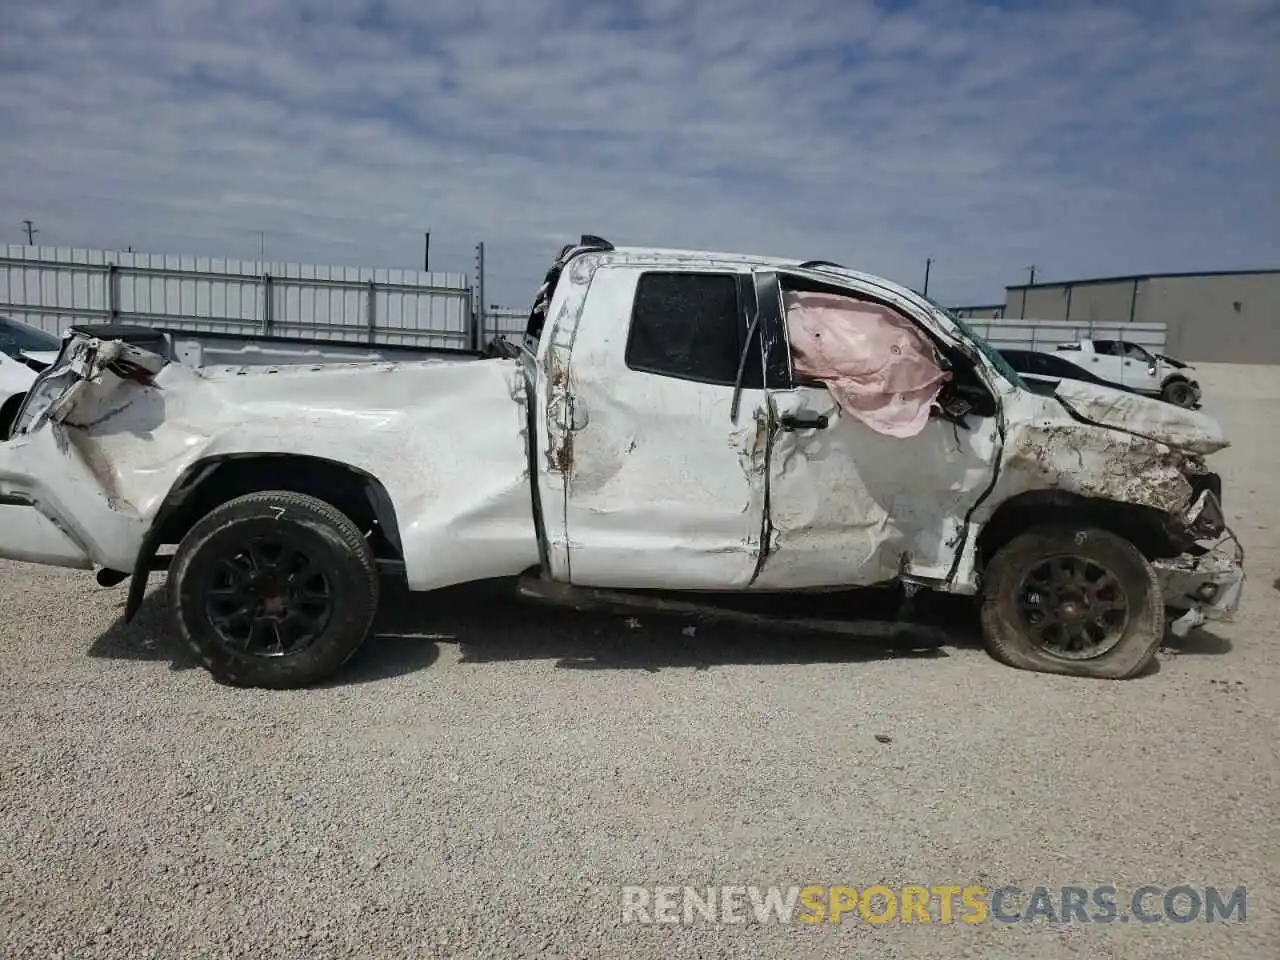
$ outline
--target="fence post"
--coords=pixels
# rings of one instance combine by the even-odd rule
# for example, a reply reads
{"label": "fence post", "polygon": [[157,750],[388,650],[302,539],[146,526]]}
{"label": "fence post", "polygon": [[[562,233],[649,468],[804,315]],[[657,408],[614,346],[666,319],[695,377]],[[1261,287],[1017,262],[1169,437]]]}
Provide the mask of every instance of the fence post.
{"label": "fence post", "polygon": [[119,280],[118,265],[110,262],[107,266],[106,289],[106,303],[109,322],[113,324],[118,322],[119,312]]}
{"label": "fence post", "polygon": [[262,276],[263,298],[263,313],[262,330],[264,337],[272,334],[274,320],[273,313],[273,290],[272,275],[264,272]]}
{"label": "fence post", "polygon": [[474,307],[470,337],[472,349],[482,349],[486,331],[485,254],[485,244],[482,240],[476,247],[476,300]]}
{"label": "fence post", "polygon": [[377,345],[377,327],[376,298],[377,288],[375,280],[369,280],[367,288],[367,315],[368,343],[372,346]]}

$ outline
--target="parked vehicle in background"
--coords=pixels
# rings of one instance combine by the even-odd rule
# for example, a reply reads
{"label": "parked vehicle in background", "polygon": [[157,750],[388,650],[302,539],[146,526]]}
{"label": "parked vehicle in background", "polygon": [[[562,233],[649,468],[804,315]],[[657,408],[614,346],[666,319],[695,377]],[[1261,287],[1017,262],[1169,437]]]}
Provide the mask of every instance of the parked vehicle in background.
{"label": "parked vehicle in background", "polygon": [[1130,341],[1103,339],[1082,339],[1077,341],[1055,345],[1055,353],[1076,366],[1089,372],[1102,381],[1132,392],[1156,397],[1182,407],[1196,408],[1201,400],[1200,384],[1188,376],[1187,371],[1193,369],[1188,363],[1160,354],[1155,354],[1139,344]]}
{"label": "parked vehicle in background", "polygon": [[1074,380],[1115,389],[1115,385],[1057,354],[1039,350],[1023,349],[999,349],[1000,353],[1032,390],[1045,395],[1053,395],[1062,380]]}
{"label": "parked vehicle in background", "polygon": [[0,441],[7,439],[20,407],[37,374],[54,362],[61,347],[59,338],[44,331],[8,317],[0,317]]}
{"label": "parked vehicle in background", "polygon": [[[168,569],[168,597],[179,633],[217,679],[234,684],[293,688],[333,675],[369,636],[385,574],[420,592],[481,579],[517,577],[523,596],[574,606],[615,605],[712,612],[722,597],[893,587],[908,602],[919,590],[978,597],[987,649],[999,661],[1024,669],[1117,679],[1141,673],[1164,637],[1167,607],[1176,610],[1175,632],[1234,615],[1244,583],[1243,554],[1221,511],[1221,481],[1204,459],[1229,445],[1212,417],[1106,387],[1064,379],[1051,397],[1031,392],[999,353],[943,308],[899,285],[829,263],[691,251],[620,249],[596,237],[561,251],[536,296],[523,341],[484,359],[194,369],[142,344],[77,332],[29,392],[12,439],[0,446],[0,557],[97,571],[104,587],[132,578],[125,617],[138,611],[151,570]],[[856,592],[847,619],[861,619]]]}

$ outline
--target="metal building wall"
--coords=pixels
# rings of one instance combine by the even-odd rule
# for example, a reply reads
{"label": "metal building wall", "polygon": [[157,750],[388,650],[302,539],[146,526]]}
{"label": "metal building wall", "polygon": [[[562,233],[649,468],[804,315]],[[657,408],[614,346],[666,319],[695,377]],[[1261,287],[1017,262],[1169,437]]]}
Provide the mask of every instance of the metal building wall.
{"label": "metal building wall", "polygon": [[317,338],[353,342],[435,347],[468,347],[480,345],[472,315],[472,292],[466,274],[288,263],[13,245],[0,248],[0,312],[55,334],[74,322],[124,322],[195,331]]}
{"label": "metal building wall", "polygon": [[1006,288],[1006,317],[1115,324],[1164,324],[1168,330],[1165,352],[1187,361],[1280,364],[1280,271],[1267,272],[1137,277]]}
{"label": "metal building wall", "polygon": [[1280,364],[1280,272],[1239,275],[1152,278],[1148,281],[1143,306],[1144,317],[1157,317],[1167,322],[1170,329],[1170,354],[1191,361],[1266,364]]}
{"label": "metal building wall", "polygon": [[1009,318],[1027,319],[1040,318],[1068,322],[1087,323],[1091,322],[1122,323],[1139,320],[1136,313],[1131,314],[1134,281],[1116,281],[1094,282],[1089,283],[1044,285],[1008,289],[1005,316]]}
{"label": "metal building wall", "polygon": [[964,306],[950,308],[952,312],[964,319],[999,319],[1005,316],[1005,307],[1003,303],[998,305]]}

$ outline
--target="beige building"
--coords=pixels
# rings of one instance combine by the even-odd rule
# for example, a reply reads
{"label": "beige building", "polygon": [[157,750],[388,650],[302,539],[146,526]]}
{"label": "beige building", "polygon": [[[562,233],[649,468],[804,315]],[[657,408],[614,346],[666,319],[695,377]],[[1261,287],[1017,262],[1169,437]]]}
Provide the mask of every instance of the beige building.
{"label": "beige building", "polygon": [[[1280,364],[1280,269],[1190,274],[1157,274],[1007,286],[1003,318],[1106,323],[1163,323],[1167,325],[1166,354],[1190,361]],[[963,308],[976,311],[994,308]]]}
{"label": "beige building", "polygon": [[963,319],[1000,319],[1004,316],[1005,304],[998,304],[952,307],[952,311]]}

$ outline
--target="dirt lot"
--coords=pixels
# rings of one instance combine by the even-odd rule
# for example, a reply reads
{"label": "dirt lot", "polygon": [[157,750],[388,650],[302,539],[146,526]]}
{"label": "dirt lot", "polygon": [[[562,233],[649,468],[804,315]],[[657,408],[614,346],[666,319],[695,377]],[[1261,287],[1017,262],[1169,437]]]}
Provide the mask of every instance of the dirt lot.
{"label": "dirt lot", "polygon": [[[158,594],[129,628],[117,625],[124,589],[101,590],[88,575],[0,564],[0,958],[187,957],[989,957],[1260,958],[1276,956],[1280,837],[1277,736],[1280,726],[1280,508],[1278,504],[1280,368],[1203,368],[1207,404],[1236,442],[1218,458],[1228,513],[1248,552],[1249,580],[1239,621],[1198,632],[1164,652],[1157,673],[1117,684],[1035,675],[1002,668],[965,640],[973,625],[957,623],[956,643],[931,656],[880,656],[844,642],[681,630],[683,623],[575,616],[514,606],[488,590],[458,591],[393,611],[391,625],[435,635],[377,641],[336,684],[306,692],[270,693],[221,688],[172,649]],[[876,884],[1116,887],[1121,906],[1139,885],[1248,888],[1246,922],[869,924],[853,912],[840,925],[621,925],[620,886]]]}

